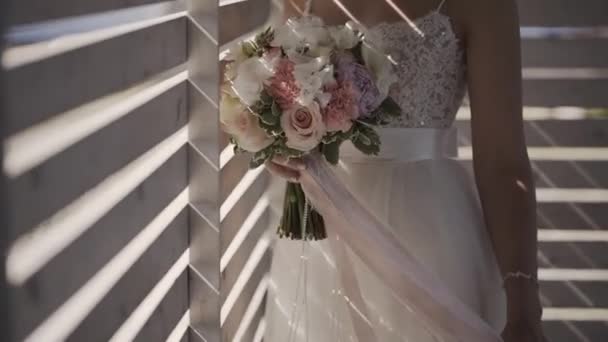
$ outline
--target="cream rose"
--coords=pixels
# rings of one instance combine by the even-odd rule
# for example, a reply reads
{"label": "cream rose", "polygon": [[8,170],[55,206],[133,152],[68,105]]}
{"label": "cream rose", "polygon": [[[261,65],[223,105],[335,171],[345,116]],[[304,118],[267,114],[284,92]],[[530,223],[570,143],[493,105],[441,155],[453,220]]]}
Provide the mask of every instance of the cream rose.
{"label": "cream rose", "polygon": [[301,107],[297,106],[283,113],[281,120],[281,125],[286,135],[287,139],[286,145],[291,148],[306,152],[310,151],[318,145],[325,134],[326,130],[320,110],[319,106],[315,101],[307,107]]}
{"label": "cream rose", "polygon": [[220,121],[224,131],[234,137],[237,142],[238,146],[247,151],[252,152],[257,152],[269,146],[273,141],[259,125],[257,117],[247,110],[238,99],[232,97],[223,93],[220,104]]}

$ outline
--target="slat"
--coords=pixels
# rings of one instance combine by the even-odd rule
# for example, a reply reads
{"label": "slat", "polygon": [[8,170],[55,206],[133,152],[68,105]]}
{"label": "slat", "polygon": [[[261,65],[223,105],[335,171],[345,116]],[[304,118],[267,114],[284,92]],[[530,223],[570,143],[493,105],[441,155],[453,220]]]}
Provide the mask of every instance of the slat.
{"label": "slat", "polygon": [[[29,229],[69,203],[111,174],[149,149],[176,131],[187,123],[185,85],[173,89],[117,121],[69,148],[49,161],[18,178],[10,184],[10,194],[14,208],[10,230],[13,237]],[[132,134],[141,130],[145,126],[145,134]]]}
{"label": "slat", "polygon": [[[552,188],[550,187],[567,188],[608,188],[608,162],[582,161],[571,162],[569,161],[532,161],[535,183],[537,187]],[[472,176],[473,170],[472,161],[462,161]]]}
{"label": "slat", "polygon": [[210,287],[207,282],[203,281],[197,273],[191,268],[189,272],[189,294],[191,306],[191,324],[193,335],[192,341],[203,342],[220,342],[220,326],[219,307],[220,309],[219,293]]}
{"label": "slat", "polygon": [[164,0],[106,0],[102,1],[88,0],[59,0],[51,2],[32,0],[20,0],[18,6],[13,6],[9,17],[12,25],[23,24],[60,18],[93,13],[97,12],[108,11],[135,6],[161,2]]}
{"label": "slat", "polygon": [[190,141],[194,148],[215,168],[219,170],[220,166],[219,156],[220,152],[219,145],[219,139],[220,132],[219,123],[217,119],[218,115],[218,106],[202,93],[190,82],[188,85],[189,121],[189,127]]}
{"label": "slat", "polygon": [[574,80],[524,80],[524,104],[528,106],[540,106],[547,107],[564,106],[587,107],[608,107],[608,98],[606,95],[606,89],[608,89],[608,79],[602,79]]}
{"label": "slat", "polygon": [[238,300],[233,307],[222,326],[222,340],[227,341],[232,341],[235,333],[244,315],[248,305],[259,284],[267,273],[270,266],[270,251],[267,251],[263,256],[243,290],[240,294]]}
{"label": "slat", "polygon": [[82,236],[55,258],[23,287],[12,288],[11,296],[19,306],[17,325],[19,336],[23,336],[46,317],[88,280],[117,253],[155,216],[188,184],[184,169],[186,154],[184,149],[168,161],[122,201],[109,213]]}
{"label": "slat", "polygon": [[[189,337],[190,315],[190,311],[188,308],[183,314],[181,319],[177,323],[166,340],[166,342],[177,342],[188,341]],[[188,295],[186,293],[186,298]],[[187,289],[187,284],[186,287]]]}
{"label": "slat", "polygon": [[524,67],[595,67],[599,68],[608,66],[608,40],[606,39],[535,39],[524,39],[522,42],[522,61]]}
{"label": "slat", "polygon": [[569,229],[573,227],[586,230],[597,229],[606,229],[608,226],[608,208],[606,204],[596,203],[571,204],[565,203],[539,203],[537,212],[538,214],[538,225],[546,229]]}
{"label": "slat", "polygon": [[163,299],[152,315],[148,320],[134,340],[136,342],[166,341],[173,329],[178,323],[188,309],[188,272],[183,272]]}
{"label": "slat", "polygon": [[520,20],[523,26],[592,26],[608,24],[608,3],[603,0],[537,0],[533,2],[525,0],[518,0]]}
{"label": "slat", "polygon": [[591,282],[573,281],[569,282],[557,281],[541,281],[540,286],[541,294],[549,300],[551,307],[596,307],[594,308],[608,307],[608,299],[605,295],[608,288],[608,282]]}
{"label": "slat", "polygon": [[[13,316],[12,314],[14,303],[9,302],[9,296],[8,285],[5,277],[0,277],[0,331],[2,331],[5,339],[10,340],[14,340],[13,331]],[[0,173],[0,226],[4,227],[8,226],[8,219],[10,211],[7,193],[7,179],[5,173]],[[0,255],[6,255],[8,246],[8,233],[6,229],[0,229]],[[0,72],[0,108],[4,108],[5,102],[4,95],[5,89],[4,76],[4,72]],[[0,116],[0,140],[4,141],[5,137],[4,127],[7,115],[3,112]],[[5,15],[0,15],[0,34],[4,33],[4,29],[7,19]],[[5,13],[8,6],[7,2],[0,2],[0,12]],[[0,270],[1,274],[5,274],[5,263],[0,261]],[[0,160],[4,159],[4,151],[0,148]],[[3,43],[0,40],[0,49]]]}
{"label": "slat", "polygon": [[234,39],[251,31],[265,23],[270,13],[270,1],[256,0],[248,0],[227,5],[219,8],[219,18],[221,18],[219,29],[219,39],[220,45],[226,44]]}
{"label": "slat", "polygon": [[218,2],[214,1],[191,1],[190,3],[189,14],[192,20],[199,26],[216,41],[218,40],[218,19],[221,18],[218,14]]}
{"label": "slat", "polygon": [[186,19],[182,18],[76,50],[16,69],[9,70],[6,74],[6,82],[12,86],[7,88],[7,99],[6,110],[12,114],[8,119],[6,128],[9,133],[14,133],[57,114],[105,95],[122,90],[153,75],[178,65],[186,61]]}
{"label": "slat", "polygon": [[190,223],[190,266],[198,272],[214,289],[219,289],[220,285],[220,270],[219,266],[220,262],[220,235],[216,228],[210,225],[198,212],[191,208],[189,211]]}
{"label": "slat", "polygon": [[242,271],[253,250],[260,238],[266,231],[268,228],[267,210],[260,218],[259,218],[234,255],[221,274],[222,280],[222,285],[220,293],[222,302],[224,301],[233,287],[235,282]]}
{"label": "slat", "polygon": [[[545,321],[543,324],[543,328],[547,337],[550,342],[590,342],[603,341],[606,333],[605,323],[599,322],[575,322],[553,321]],[[599,336],[596,332],[598,329],[602,332]]]}
{"label": "slat", "polygon": [[[124,322],[134,310],[160,280],[187,248],[187,212],[185,209],[150,248],[120,281],[70,337],[69,341],[107,341]],[[174,323],[166,327],[167,331],[173,328]]]}
{"label": "slat", "polygon": [[605,252],[608,247],[607,242],[539,242],[539,249],[543,254],[543,258],[554,267],[570,269],[608,268],[608,253]]}
{"label": "slat", "polygon": [[[549,120],[527,121],[524,124],[526,136],[526,142],[528,146],[560,146],[575,147],[579,146],[588,147],[604,147],[608,146],[608,120],[604,119],[583,119],[581,120]],[[470,139],[471,134],[470,121],[458,121],[455,123],[459,134]]]}
{"label": "slat", "polygon": [[240,181],[245,174],[249,171],[249,163],[251,156],[247,154],[239,154],[234,156],[229,163],[222,169],[221,173],[220,198],[221,202],[225,201],[226,199],[234,189]]}
{"label": "slat", "polygon": [[608,188],[608,162],[573,162],[543,161],[533,163],[536,185],[540,187],[580,188]]}
{"label": "slat", "polygon": [[229,245],[254,207],[257,203],[260,197],[266,189],[267,185],[265,178],[259,178],[241,198],[222,222],[220,230],[221,231],[220,238],[220,250],[221,254],[224,254]]}
{"label": "slat", "polygon": [[189,175],[191,187],[191,203],[201,215],[207,219],[215,228],[219,227],[219,203],[218,201],[221,177],[217,170],[208,160],[204,158],[195,146],[191,145],[188,150],[189,158]]}
{"label": "slat", "polygon": [[269,285],[269,277],[265,277],[258,285],[249,303],[239,326],[234,336],[234,341],[250,341],[255,342],[258,337],[255,337],[256,331],[264,316],[265,310],[265,300]]}
{"label": "slat", "polygon": [[[188,40],[189,72],[191,83],[214,103],[218,104],[218,94],[219,70],[217,63],[219,53],[218,50],[217,42],[194,22],[188,21]],[[226,19],[221,17],[223,23]]]}

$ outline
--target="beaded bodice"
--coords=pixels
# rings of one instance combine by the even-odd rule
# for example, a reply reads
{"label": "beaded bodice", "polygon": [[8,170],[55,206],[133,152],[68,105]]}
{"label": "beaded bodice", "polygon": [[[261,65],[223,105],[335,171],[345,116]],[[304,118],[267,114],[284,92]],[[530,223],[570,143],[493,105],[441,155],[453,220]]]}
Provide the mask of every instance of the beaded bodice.
{"label": "beaded bodice", "polygon": [[446,128],[451,126],[464,97],[466,85],[466,64],[464,51],[454,31],[450,18],[438,11],[433,12],[410,23],[404,21],[393,23],[381,23],[371,28],[368,32],[369,38],[396,62],[395,70],[398,80],[391,89],[390,95],[401,107],[402,115],[386,126],[391,127],[418,128]]}

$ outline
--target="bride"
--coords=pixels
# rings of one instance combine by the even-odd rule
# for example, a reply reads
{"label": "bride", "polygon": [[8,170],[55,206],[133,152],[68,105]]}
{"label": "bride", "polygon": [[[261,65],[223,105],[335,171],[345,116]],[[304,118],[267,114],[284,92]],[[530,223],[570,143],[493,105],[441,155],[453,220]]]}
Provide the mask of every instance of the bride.
{"label": "bride", "polygon": [[[314,207],[325,217],[330,238],[313,244],[279,239],[275,244],[267,306],[265,341],[360,341],[473,341],[491,341],[520,342],[545,341],[541,328],[541,308],[538,294],[534,187],[523,134],[519,34],[515,0],[396,0],[374,1],[352,0],[288,0],[285,4],[287,17],[300,15],[309,10],[329,24],[341,24],[350,20],[367,27],[367,36],[395,62],[398,80],[389,94],[402,108],[402,116],[380,130],[382,149],[379,156],[365,157],[348,144],[342,146],[340,166],[328,173],[329,165],[309,160],[274,160],[265,164],[271,172],[292,182],[301,182]],[[453,122],[467,88],[470,102],[475,183],[455,158],[457,145]],[[481,332],[458,328],[459,324]],[[324,183],[324,177],[335,182]],[[336,185],[335,178],[345,183]]]}

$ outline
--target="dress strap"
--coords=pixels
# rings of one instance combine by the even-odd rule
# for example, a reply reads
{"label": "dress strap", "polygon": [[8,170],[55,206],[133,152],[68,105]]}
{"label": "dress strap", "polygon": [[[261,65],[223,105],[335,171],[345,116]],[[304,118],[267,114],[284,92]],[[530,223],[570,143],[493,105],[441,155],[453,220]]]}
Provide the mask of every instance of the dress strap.
{"label": "dress strap", "polygon": [[[442,8],[446,1],[447,0],[442,0],[440,4],[438,6],[436,10],[438,12],[440,12]],[[313,0],[309,0],[311,1]]]}

